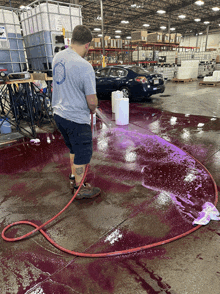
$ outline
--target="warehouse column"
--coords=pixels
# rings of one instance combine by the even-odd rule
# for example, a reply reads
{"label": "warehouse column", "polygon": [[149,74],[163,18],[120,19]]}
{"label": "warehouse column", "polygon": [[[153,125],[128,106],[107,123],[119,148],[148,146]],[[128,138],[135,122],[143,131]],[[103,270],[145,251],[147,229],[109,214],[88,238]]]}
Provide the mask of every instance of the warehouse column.
{"label": "warehouse column", "polygon": [[207,29],[206,41],[205,48],[205,52],[207,49],[208,40],[209,32],[209,28],[210,26],[208,24]]}
{"label": "warehouse column", "polygon": [[[197,35],[196,44],[196,49],[198,46],[199,34],[197,32],[196,37]],[[196,51],[198,50],[197,48]]]}
{"label": "warehouse column", "polygon": [[105,66],[105,49],[104,34],[104,19],[103,6],[103,2],[104,1],[100,0],[101,10],[101,15],[102,31],[102,37],[103,53],[103,60],[102,62],[104,68]]}
{"label": "warehouse column", "polygon": [[170,33],[171,19],[171,12],[169,15],[168,26],[168,28],[169,40],[168,40],[170,44]]}

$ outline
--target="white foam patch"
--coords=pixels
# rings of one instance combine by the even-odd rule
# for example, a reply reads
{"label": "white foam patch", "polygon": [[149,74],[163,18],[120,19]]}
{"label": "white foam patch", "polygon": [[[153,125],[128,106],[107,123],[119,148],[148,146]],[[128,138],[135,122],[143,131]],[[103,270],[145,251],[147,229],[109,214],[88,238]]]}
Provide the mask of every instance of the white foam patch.
{"label": "white foam patch", "polygon": [[197,177],[195,174],[191,173],[190,173],[185,177],[184,181],[186,182],[190,182],[194,181]]}
{"label": "white foam patch", "polygon": [[123,237],[123,236],[118,229],[116,230],[109,235],[104,241],[105,242],[109,241],[111,245],[112,244],[113,244],[117,241]]}

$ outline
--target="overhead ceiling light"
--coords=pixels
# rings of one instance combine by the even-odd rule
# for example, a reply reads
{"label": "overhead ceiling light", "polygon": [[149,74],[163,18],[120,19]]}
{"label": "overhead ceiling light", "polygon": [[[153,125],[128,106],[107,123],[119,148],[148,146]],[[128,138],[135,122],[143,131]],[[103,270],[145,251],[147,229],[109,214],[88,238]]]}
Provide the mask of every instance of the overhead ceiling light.
{"label": "overhead ceiling light", "polygon": [[175,31],[177,29],[173,28],[170,28],[170,31]]}
{"label": "overhead ceiling light", "polygon": [[121,38],[121,36],[115,36],[115,38]]}
{"label": "overhead ceiling light", "polygon": [[166,28],[166,26],[161,26],[160,29],[165,30]]}
{"label": "overhead ceiling light", "polygon": [[101,31],[101,29],[99,28],[94,28],[94,31]]}
{"label": "overhead ceiling light", "polygon": [[203,33],[204,32],[200,32],[199,35],[202,35]]}
{"label": "overhead ceiling light", "polygon": [[202,20],[199,18],[193,20],[196,22],[200,22]]}
{"label": "overhead ceiling light", "polygon": [[21,4],[20,9],[25,9],[25,7],[26,6],[22,5]]}
{"label": "overhead ceiling light", "polygon": [[136,4],[132,4],[131,7],[134,8],[138,5]]}
{"label": "overhead ceiling light", "polygon": [[184,15],[179,15],[178,17],[182,19],[186,18],[186,16]]}
{"label": "overhead ceiling light", "polygon": [[149,27],[151,25],[147,24],[143,24],[144,27]]}
{"label": "overhead ceiling light", "polygon": [[204,5],[204,1],[196,1],[195,4],[199,6],[200,6]]}
{"label": "overhead ceiling light", "polygon": [[98,37],[102,37],[102,34],[99,34]]}
{"label": "overhead ceiling light", "polygon": [[219,7],[213,7],[212,10],[215,11],[219,11],[220,9]]}
{"label": "overhead ceiling light", "polygon": [[118,33],[121,33],[121,30],[117,30],[114,32]]}
{"label": "overhead ceiling light", "polygon": [[99,16],[98,15],[97,20],[102,20],[101,16]]}
{"label": "overhead ceiling light", "polygon": [[131,39],[131,36],[128,36],[125,38],[130,39]]}
{"label": "overhead ceiling light", "polygon": [[210,22],[208,21],[204,21],[204,24],[210,24]]}
{"label": "overhead ceiling light", "polygon": [[130,22],[128,21],[122,20],[121,23],[128,24]]}
{"label": "overhead ceiling light", "polygon": [[163,10],[158,10],[157,13],[161,14],[165,14],[167,12]]}

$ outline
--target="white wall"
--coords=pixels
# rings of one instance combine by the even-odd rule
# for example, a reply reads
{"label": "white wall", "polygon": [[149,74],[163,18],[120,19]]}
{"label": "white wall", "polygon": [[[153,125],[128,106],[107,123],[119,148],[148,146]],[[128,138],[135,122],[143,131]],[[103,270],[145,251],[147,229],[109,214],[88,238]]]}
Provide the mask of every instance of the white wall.
{"label": "white wall", "polygon": [[[216,49],[220,48],[220,32],[217,34],[210,33],[208,37],[208,42],[207,49],[212,48],[216,48]],[[181,46],[196,47],[197,36],[189,36],[182,38],[180,45]],[[205,50],[206,38],[206,34],[204,33],[203,35],[199,35],[198,38],[198,47],[200,47],[200,51],[204,51]]]}

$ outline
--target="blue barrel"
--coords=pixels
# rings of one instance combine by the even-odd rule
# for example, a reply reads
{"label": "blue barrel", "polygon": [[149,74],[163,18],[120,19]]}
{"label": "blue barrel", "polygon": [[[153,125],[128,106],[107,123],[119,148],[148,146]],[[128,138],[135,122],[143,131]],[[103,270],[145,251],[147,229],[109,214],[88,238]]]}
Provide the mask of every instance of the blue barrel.
{"label": "blue barrel", "polygon": [[[6,134],[11,133],[11,126],[9,122],[7,121],[9,120],[7,117],[5,121],[5,118],[0,118],[0,130],[1,134]],[[4,122],[2,121],[4,120]],[[3,122],[3,125],[2,123]]]}

